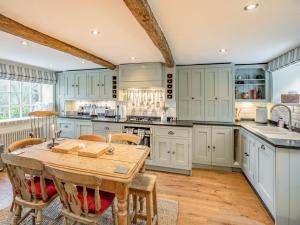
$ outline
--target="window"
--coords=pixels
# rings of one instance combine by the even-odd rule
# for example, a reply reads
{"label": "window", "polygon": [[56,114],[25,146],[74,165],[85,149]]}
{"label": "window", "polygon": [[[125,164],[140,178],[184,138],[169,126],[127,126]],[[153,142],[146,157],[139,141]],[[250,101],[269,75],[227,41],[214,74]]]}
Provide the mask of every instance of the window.
{"label": "window", "polygon": [[4,80],[0,79],[0,120],[14,119],[19,118],[28,117],[28,113],[31,111],[40,110],[53,110],[54,95],[53,90],[53,85],[49,84],[44,84],[25,82],[20,81]]}

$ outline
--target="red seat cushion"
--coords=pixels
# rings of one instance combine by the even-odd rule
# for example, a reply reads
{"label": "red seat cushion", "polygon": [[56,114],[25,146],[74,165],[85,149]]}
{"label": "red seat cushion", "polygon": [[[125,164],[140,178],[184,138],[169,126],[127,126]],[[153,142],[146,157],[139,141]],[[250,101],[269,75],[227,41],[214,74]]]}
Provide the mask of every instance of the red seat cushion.
{"label": "red seat cushion", "polygon": [[[45,179],[46,187],[46,191],[48,196],[47,200],[54,196],[57,192],[53,181],[48,179]],[[40,177],[34,177],[34,181],[36,197],[38,199],[42,199],[42,195],[40,181]],[[32,191],[31,186],[31,182],[29,179],[28,183],[30,194]]]}
{"label": "red seat cushion", "polygon": [[[87,188],[87,195],[88,209],[89,213],[95,213],[93,214],[99,215],[103,213],[112,203],[114,199],[115,195],[112,193],[101,191],[100,190],[101,206],[100,210],[96,211],[95,202],[95,193],[94,189],[91,189]],[[80,201],[82,210],[84,210],[84,203],[83,188],[81,187],[77,187],[78,195],[78,197]]]}

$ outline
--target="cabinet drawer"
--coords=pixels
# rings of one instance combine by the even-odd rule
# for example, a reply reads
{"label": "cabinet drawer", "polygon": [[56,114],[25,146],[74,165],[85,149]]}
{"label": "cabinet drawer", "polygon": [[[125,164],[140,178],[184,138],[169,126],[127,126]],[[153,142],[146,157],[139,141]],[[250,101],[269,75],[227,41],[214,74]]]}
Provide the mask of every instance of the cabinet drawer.
{"label": "cabinet drawer", "polygon": [[185,138],[190,138],[191,136],[191,129],[187,128],[183,128],[165,127],[158,127],[160,128],[155,128],[155,135],[162,136],[176,137]]}
{"label": "cabinet drawer", "polygon": [[94,133],[98,133],[115,132],[121,132],[121,125],[116,123],[106,123],[98,122],[94,122],[93,125],[93,129]]}

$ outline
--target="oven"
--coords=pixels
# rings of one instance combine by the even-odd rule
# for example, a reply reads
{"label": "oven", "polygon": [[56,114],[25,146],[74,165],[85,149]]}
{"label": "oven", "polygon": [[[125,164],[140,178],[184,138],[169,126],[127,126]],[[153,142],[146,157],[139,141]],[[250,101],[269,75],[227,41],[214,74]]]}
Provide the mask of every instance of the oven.
{"label": "oven", "polygon": [[153,134],[152,127],[147,125],[137,124],[124,124],[122,128],[122,132],[125,133],[138,135],[139,136],[141,141],[140,144],[141,145],[148,146],[150,149],[150,153],[147,159],[150,160],[152,159],[153,141]]}

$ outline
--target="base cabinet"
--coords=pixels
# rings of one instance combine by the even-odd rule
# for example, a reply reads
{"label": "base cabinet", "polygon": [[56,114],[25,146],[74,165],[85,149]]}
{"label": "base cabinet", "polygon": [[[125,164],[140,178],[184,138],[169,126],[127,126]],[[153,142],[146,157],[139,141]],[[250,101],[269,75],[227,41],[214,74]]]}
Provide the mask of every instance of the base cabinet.
{"label": "base cabinet", "polygon": [[193,137],[193,163],[198,164],[202,164],[216,166],[224,166],[231,167],[233,162],[233,130],[231,127],[209,126],[194,126]]}
{"label": "base cabinet", "polygon": [[273,216],[275,216],[275,179],[275,147],[272,146],[266,143],[262,140],[248,132],[242,129],[240,137],[241,139],[241,145],[243,157],[242,169],[244,173],[263,201]]}
{"label": "base cabinet", "polygon": [[57,122],[57,126],[59,131],[60,129],[61,133],[60,137],[65,138],[75,138],[75,120],[73,119],[58,119]]}
{"label": "base cabinet", "polygon": [[191,138],[192,128],[175,128],[159,127],[155,127],[154,132],[155,132],[154,143],[154,160],[153,164],[157,166],[167,167],[169,168],[176,169],[191,170]]}
{"label": "base cabinet", "polygon": [[121,124],[115,123],[97,122],[93,122],[92,129],[93,129],[93,133],[96,134],[101,135],[106,137],[108,133],[117,133],[121,132],[122,128]]}
{"label": "base cabinet", "polygon": [[93,132],[92,126],[92,122],[88,120],[78,120],[77,122],[76,120],[75,126],[76,130],[75,131],[75,138],[79,138],[82,135],[92,134]]}

